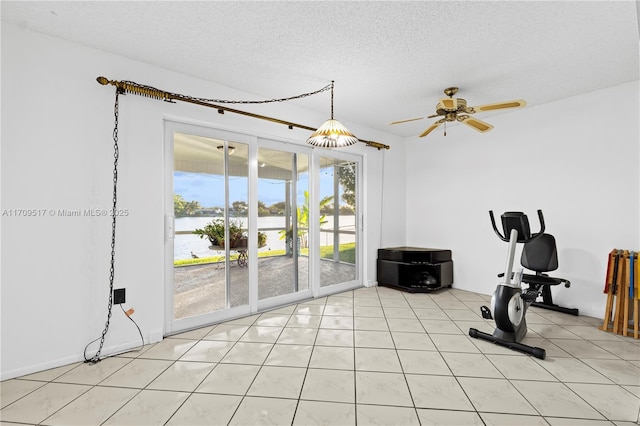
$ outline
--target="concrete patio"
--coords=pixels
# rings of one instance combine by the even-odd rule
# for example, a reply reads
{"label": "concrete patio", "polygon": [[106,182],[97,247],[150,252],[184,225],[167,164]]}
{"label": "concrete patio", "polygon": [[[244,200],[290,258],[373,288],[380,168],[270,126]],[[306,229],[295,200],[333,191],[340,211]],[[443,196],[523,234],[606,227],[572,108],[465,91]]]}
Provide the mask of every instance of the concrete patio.
{"label": "concrete patio", "polygon": [[[224,261],[215,263],[174,267],[174,296],[175,318],[178,319],[211,312],[225,308],[225,272]],[[258,296],[260,300],[294,292],[293,273],[294,264],[291,257],[284,256],[258,258]],[[356,268],[354,264],[340,263],[322,259],[320,263],[320,274],[321,286],[325,286],[356,279]],[[231,306],[238,306],[248,303],[248,267],[240,267],[236,261],[230,261],[230,298]],[[308,289],[308,257],[301,255],[298,259],[298,291]]]}

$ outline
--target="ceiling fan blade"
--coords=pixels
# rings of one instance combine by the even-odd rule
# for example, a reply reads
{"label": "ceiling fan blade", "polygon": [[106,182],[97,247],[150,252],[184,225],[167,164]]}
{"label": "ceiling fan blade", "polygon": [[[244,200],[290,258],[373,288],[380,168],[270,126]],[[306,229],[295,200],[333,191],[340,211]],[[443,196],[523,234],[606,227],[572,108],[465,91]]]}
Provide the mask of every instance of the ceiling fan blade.
{"label": "ceiling fan blade", "polygon": [[431,115],[426,117],[427,118],[433,118],[441,116],[440,114],[435,114]]}
{"label": "ceiling fan blade", "polygon": [[427,135],[438,127],[439,127],[442,122],[442,120],[439,120],[433,124],[428,128],[421,134],[420,133],[419,137],[423,137],[427,136]]}
{"label": "ceiling fan blade", "polygon": [[425,118],[426,117],[418,117],[420,118],[415,118],[404,120],[395,121],[388,124],[391,125],[400,124],[402,123],[414,121],[421,120]]}
{"label": "ceiling fan blade", "polygon": [[526,100],[518,99],[520,100],[515,100],[503,102],[482,105],[469,108],[467,108],[476,112],[480,112],[496,110],[512,108],[520,108],[526,106]]}
{"label": "ceiling fan blade", "polygon": [[469,116],[459,116],[457,120],[469,126],[478,131],[483,133],[491,130],[493,127],[492,125],[481,120],[476,119]]}
{"label": "ceiling fan blade", "polygon": [[458,107],[458,98],[444,98],[440,99],[439,104],[445,111],[456,111]]}

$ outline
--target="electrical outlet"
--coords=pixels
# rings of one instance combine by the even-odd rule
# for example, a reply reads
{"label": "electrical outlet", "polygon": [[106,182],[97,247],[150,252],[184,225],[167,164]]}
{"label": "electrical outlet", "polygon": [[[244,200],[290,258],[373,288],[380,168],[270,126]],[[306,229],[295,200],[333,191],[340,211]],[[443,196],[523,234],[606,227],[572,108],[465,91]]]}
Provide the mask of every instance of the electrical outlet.
{"label": "electrical outlet", "polygon": [[125,288],[120,288],[122,289],[114,289],[113,292],[113,304],[122,304],[126,303],[126,292]]}

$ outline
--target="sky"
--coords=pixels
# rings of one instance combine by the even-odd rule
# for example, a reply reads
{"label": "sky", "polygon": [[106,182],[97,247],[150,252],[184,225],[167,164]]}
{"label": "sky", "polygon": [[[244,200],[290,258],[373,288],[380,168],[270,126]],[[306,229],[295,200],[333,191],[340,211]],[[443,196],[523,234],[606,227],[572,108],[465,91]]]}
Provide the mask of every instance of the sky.
{"label": "sky", "polygon": [[[182,172],[174,171],[174,193],[181,195],[187,201],[198,201],[202,207],[224,207],[224,176],[199,173]],[[282,180],[264,179],[258,179],[258,200],[264,202],[266,207],[285,200],[285,184]],[[248,177],[229,177],[230,204],[236,201],[243,201],[248,202]],[[321,173],[320,178],[321,197],[333,194],[333,175]],[[297,202],[301,206],[304,202],[303,190],[308,188],[308,175],[302,174],[299,180],[299,196]],[[342,199],[339,204],[343,204]]]}

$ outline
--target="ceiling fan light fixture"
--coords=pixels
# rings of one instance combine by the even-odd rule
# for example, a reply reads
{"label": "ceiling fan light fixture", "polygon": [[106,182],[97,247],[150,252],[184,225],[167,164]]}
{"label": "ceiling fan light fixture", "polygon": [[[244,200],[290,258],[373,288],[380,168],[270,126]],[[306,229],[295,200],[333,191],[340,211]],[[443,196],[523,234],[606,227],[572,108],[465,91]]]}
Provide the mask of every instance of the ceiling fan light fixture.
{"label": "ceiling fan light fixture", "polygon": [[[228,155],[233,155],[233,154],[235,151],[235,147],[231,146],[228,146]],[[217,149],[221,151],[222,152],[224,152],[224,146],[222,145],[218,146],[217,145]]]}
{"label": "ceiling fan light fixture", "polygon": [[359,141],[357,137],[351,133],[348,129],[333,117],[333,102],[334,96],[333,92],[334,86],[334,80],[331,83],[331,118],[323,123],[317,130],[313,132],[307,140],[307,143],[316,147],[329,148],[338,148],[345,147],[356,144]]}

